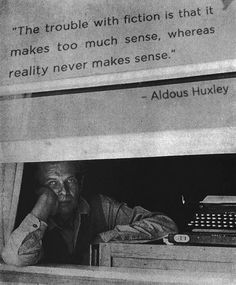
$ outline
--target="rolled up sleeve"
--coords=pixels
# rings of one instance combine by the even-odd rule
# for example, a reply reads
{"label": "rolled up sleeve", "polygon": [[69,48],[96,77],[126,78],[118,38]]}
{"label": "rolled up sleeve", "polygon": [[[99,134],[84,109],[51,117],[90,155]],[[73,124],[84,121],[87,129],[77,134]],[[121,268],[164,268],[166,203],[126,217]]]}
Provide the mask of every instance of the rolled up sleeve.
{"label": "rolled up sleeve", "polygon": [[2,257],[5,263],[18,266],[23,266],[36,264],[41,258],[43,254],[42,241],[43,236],[47,228],[47,224],[45,222],[41,221],[32,214],[28,214],[22,222],[19,227],[12,232],[2,252]]}
{"label": "rolled up sleeve", "polygon": [[107,221],[109,225],[110,230],[102,233],[99,236],[100,240],[106,242],[112,241],[127,242],[144,242],[148,241],[161,239],[171,233],[179,232],[174,221],[166,215],[162,213],[156,212],[151,212],[139,206],[132,208],[128,207],[125,203],[119,203],[113,200],[109,199],[107,202],[109,203],[109,206],[105,206],[105,212],[108,218]]}

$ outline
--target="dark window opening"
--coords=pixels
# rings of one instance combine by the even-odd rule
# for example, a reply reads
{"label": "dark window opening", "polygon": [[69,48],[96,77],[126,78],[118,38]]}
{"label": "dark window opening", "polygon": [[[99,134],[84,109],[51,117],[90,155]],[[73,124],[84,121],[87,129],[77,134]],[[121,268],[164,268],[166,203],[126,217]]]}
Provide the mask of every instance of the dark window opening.
{"label": "dark window opening", "polygon": [[[193,209],[185,205],[193,205],[199,202],[207,195],[235,195],[236,191],[236,181],[235,177],[236,163],[236,155],[208,155],[148,158],[122,159],[100,160],[85,161],[86,165],[86,171],[83,194],[84,198],[92,193],[101,193],[120,201],[126,202],[131,207],[139,205],[151,211],[160,211],[165,213],[175,220],[180,229],[184,226],[189,215]],[[25,163],[21,192],[16,221],[16,227],[20,223],[26,214],[31,211],[35,203],[34,188],[37,187],[34,180],[35,174],[35,163]],[[186,204],[183,206],[183,198]]]}

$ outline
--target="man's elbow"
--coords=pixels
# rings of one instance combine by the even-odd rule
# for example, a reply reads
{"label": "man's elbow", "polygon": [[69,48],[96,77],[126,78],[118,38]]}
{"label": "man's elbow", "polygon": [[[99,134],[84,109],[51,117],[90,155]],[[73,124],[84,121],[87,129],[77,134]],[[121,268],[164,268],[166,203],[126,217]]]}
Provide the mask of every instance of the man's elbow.
{"label": "man's elbow", "polygon": [[169,217],[163,214],[159,215],[158,214],[155,218],[155,232],[160,234],[161,235],[165,236],[169,234],[176,233],[178,233],[178,227],[174,221]]}
{"label": "man's elbow", "polygon": [[171,225],[170,229],[170,233],[178,233],[179,231],[178,227],[174,221]]}
{"label": "man's elbow", "polygon": [[167,222],[165,227],[166,229],[166,231],[169,235],[169,233],[178,233],[179,229],[178,231],[178,227],[177,225],[172,219],[168,218],[169,220],[168,224]]}
{"label": "man's elbow", "polygon": [[6,247],[4,247],[2,253],[2,258],[5,263],[10,265],[19,266],[24,266],[33,265],[37,263],[38,262],[38,258],[34,255],[30,254],[26,254],[20,255],[11,251]]}

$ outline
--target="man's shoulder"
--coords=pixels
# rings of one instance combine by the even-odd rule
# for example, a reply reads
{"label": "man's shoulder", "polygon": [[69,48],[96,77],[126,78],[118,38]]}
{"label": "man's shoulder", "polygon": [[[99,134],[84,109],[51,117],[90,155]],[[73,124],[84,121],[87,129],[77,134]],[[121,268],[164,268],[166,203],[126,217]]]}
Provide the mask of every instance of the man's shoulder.
{"label": "man's shoulder", "polygon": [[101,194],[92,194],[83,198],[89,203],[89,205],[97,204],[95,203],[103,204],[101,203],[108,201],[106,202],[110,202],[114,200],[113,199],[105,195]]}
{"label": "man's shoulder", "polygon": [[102,207],[103,209],[111,206],[114,207],[116,206],[119,207],[121,203],[120,203],[114,199],[103,194],[94,194],[87,197],[86,196],[86,200],[90,206],[91,209],[99,207]]}

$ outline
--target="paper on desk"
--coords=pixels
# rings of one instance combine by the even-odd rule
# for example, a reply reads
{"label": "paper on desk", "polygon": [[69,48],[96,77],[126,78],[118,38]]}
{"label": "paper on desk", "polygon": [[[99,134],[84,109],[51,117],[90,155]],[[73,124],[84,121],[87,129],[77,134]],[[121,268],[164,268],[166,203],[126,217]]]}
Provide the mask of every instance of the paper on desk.
{"label": "paper on desk", "polygon": [[236,196],[223,196],[209,195],[211,196],[206,196],[201,202],[201,203],[208,204],[231,204],[236,203]]}

